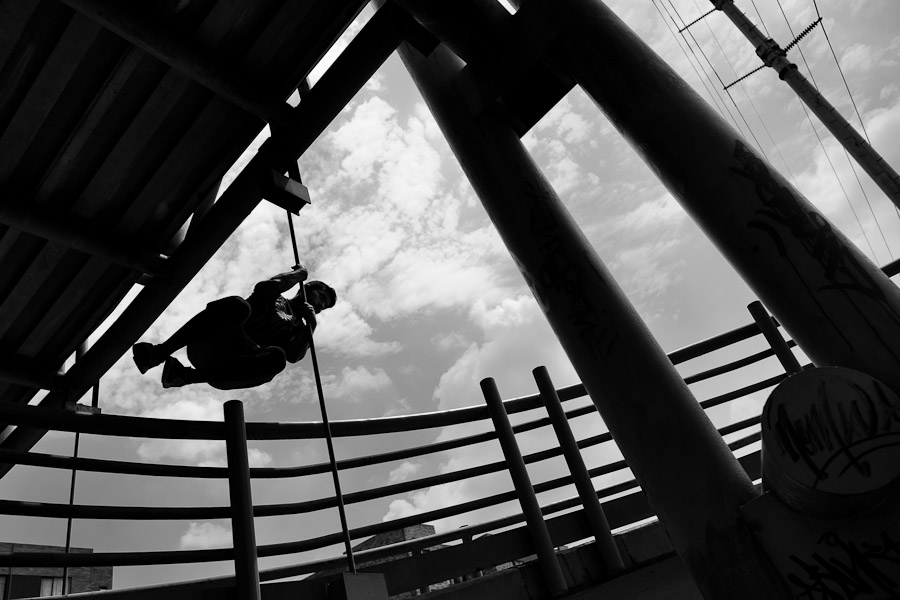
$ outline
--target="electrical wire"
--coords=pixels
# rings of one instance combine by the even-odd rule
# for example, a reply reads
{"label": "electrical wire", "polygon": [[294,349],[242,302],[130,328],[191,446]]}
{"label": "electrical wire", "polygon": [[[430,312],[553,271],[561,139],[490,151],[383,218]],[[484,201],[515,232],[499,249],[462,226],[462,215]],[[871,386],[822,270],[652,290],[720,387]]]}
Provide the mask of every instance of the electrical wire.
{"label": "electrical wire", "polygon": [[[692,33],[688,28],[687,32],[705,60],[709,68],[719,81],[724,88],[724,85],[715,68]],[[722,99],[719,91],[710,78],[710,82],[716,90],[716,94],[719,95],[720,99],[734,126],[739,131],[741,131],[740,125],[726,102]],[[678,28],[678,23],[663,2],[663,6],[676,28]],[[677,10],[672,3],[672,0],[669,0],[669,3],[672,7],[672,9],[684,25],[685,21],[681,17]],[[692,53],[696,56],[693,48],[685,36],[684,32],[681,34]],[[706,69],[703,70],[706,74]]]}
{"label": "electrical wire", "polygon": [[[749,123],[729,90],[725,90],[734,105],[756,145],[757,149],[762,153],[766,161],[769,162],[769,159],[763,147]],[[725,52],[723,47],[708,21],[706,21],[706,25],[722,56],[725,60],[734,75],[735,79],[738,75],[733,65]],[[753,105],[752,99],[743,87],[741,87],[751,105]],[[701,10],[696,0],[694,0],[694,4],[698,11]],[[721,85],[725,86],[724,81]],[[760,114],[757,111],[757,116]],[[756,110],[754,105],[754,111]]]}
{"label": "electrical wire", "polygon": [[[822,29],[827,43],[852,105],[859,121],[864,136],[869,144],[871,144],[870,138],[852,92],[850,88],[831,41],[823,19],[822,24]],[[863,192],[863,195],[868,206],[878,227],[890,257],[894,258],[893,252],[887,242],[876,215],[861,182],[858,183]],[[821,15],[817,4],[814,0],[813,2],[818,18],[821,19]],[[858,182],[859,176],[855,167],[851,162],[851,167]],[[900,207],[894,206],[895,213],[900,219]]]}
{"label": "electrical wire", "polygon": [[712,104],[722,117],[726,118],[725,114],[720,106],[721,100],[715,92],[715,87],[713,84],[712,92],[707,84],[707,80],[712,83],[705,71],[702,76],[697,66],[688,53],[679,41],[675,31],[671,26],[662,11],[657,4],[655,0],[650,1],[656,9],[661,19],[679,47],[712,101]]}
{"label": "electrical wire", "polygon": [[[871,143],[862,118],[847,81],[827,32],[824,21],[822,21],[822,29],[826,40],[847,92],[860,124],[864,135],[865,135],[867,142]],[[816,2],[813,2],[818,18],[821,19],[821,15]],[[778,1],[780,6],[780,0],[776,0]]]}
{"label": "electrical wire", "polygon": [[[860,178],[857,168],[847,149],[842,146],[843,151],[860,190],[872,216],[876,226],[891,259],[893,260],[894,256],[883,230]],[[845,190],[844,192],[846,201],[850,207],[859,226],[867,240],[873,259],[877,259],[877,257],[853,205]],[[811,81],[814,87],[818,90],[819,88],[811,67],[806,59],[801,46],[797,45],[797,49],[805,65]],[[793,29],[783,7],[781,0],[775,0],[778,6],[784,20],[792,37],[796,37]],[[818,21],[820,22],[830,48],[831,43],[827,35],[827,31],[824,24],[824,21],[814,0],[814,5]],[[845,78],[844,80],[845,86],[855,109],[856,107],[852,94],[847,83]],[[867,140],[869,140],[862,119],[857,109],[857,115]],[[840,66],[832,46],[832,54],[840,72]],[[807,112],[807,118],[815,132],[814,125]],[[832,165],[836,179],[840,182],[840,178]],[[819,139],[823,152],[826,152],[821,140]],[[900,210],[895,206],[899,218],[900,216]],[[843,72],[841,71],[842,80],[843,78]],[[843,185],[840,186],[844,190]]]}
{"label": "electrical wire", "polygon": [[751,0],[751,3],[756,13],[762,27],[767,37],[771,37],[768,29],[764,21],[758,8],[757,8],[755,0]]}

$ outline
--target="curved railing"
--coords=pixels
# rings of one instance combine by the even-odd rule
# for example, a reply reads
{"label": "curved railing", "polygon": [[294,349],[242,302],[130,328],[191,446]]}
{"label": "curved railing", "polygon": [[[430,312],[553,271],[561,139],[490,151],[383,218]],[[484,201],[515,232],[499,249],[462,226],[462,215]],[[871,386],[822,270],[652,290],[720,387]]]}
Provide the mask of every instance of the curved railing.
{"label": "curved railing", "polygon": [[[759,478],[759,416],[732,422],[716,408],[749,396],[761,407],[762,394],[788,375],[761,332],[760,324],[753,323],[669,354],[677,367],[753,479]],[[525,514],[515,514],[422,538],[358,552],[355,559],[360,566],[388,558],[426,560],[422,551],[444,545],[444,567],[425,570],[380,565],[378,570],[392,572],[388,590],[393,594],[449,580],[493,566],[518,560],[535,553],[529,541],[521,542]],[[227,440],[227,423],[170,420],[110,415],[76,415],[66,411],[20,406],[0,406],[0,422],[52,430],[138,438]],[[233,518],[233,506],[107,506],[0,500],[0,514],[48,519],[129,520],[205,520]],[[0,567],[64,567],[166,565],[236,560],[234,548],[219,549],[80,553],[0,553]],[[1,451],[0,462],[37,467],[121,475],[199,479],[227,479],[237,477],[234,468],[153,464]],[[331,422],[331,434],[335,437],[376,436],[440,428],[469,423],[490,422],[488,406],[482,405],[433,413]],[[654,517],[651,509],[623,460],[587,466],[590,478],[616,474],[622,480],[596,491],[614,535]],[[383,499],[505,470],[509,459],[345,494],[342,501],[350,514],[357,503]],[[496,494],[386,522],[352,528],[347,534],[355,542],[400,528],[436,521],[517,500],[516,488]],[[338,472],[428,456],[495,440],[498,436],[492,425],[489,431],[419,446],[337,461]],[[539,506],[556,548],[590,537],[583,520],[583,498],[576,496]],[[245,424],[246,440],[302,440],[322,438],[325,429],[321,423],[250,423]],[[319,550],[340,544],[345,532],[339,532],[295,541],[258,545],[258,557],[274,557]],[[348,558],[337,556],[259,571],[261,582],[344,569]],[[337,506],[337,498],[324,497],[305,501],[254,505],[251,512],[255,518],[310,514]],[[330,463],[289,467],[249,468],[247,475],[256,480],[309,477],[331,471]],[[586,393],[580,384],[557,390],[570,422],[595,412],[593,404],[575,405]],[[543,409],[545,398],[536,394],[502,402],[507,414]],[[224,577],[167,586],[168,593],[234,585],[234,577]],[[571,486],[574,480],[569,474],[532,485],[537,495]],[[515,434],[550,427],[550,417],[538,417],[513,425]],[[523,456],[525,464],[537,464],[563,455],[559,446]],[[578,448],[583,449],[613,441],[607,432],[577,440]],[[772,344],[790,347],[780,336]],[[102,592],[112,598],[123,592]]]}

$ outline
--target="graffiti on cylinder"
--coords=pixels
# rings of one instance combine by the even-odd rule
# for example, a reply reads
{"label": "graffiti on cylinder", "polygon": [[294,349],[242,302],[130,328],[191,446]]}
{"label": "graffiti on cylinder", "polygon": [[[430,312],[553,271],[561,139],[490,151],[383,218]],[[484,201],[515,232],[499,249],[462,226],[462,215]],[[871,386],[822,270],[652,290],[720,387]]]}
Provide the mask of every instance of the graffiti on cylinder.
{"label": "graffiti on cylinder", "polygon": [[863,541],[849,539],[832,530],[822,535],[813,551],[808,554],[794,554],[789,557],[793,567],[787,577],[796,598],[812,600],[828,599],[893,598],[900,588],[900,539],[895,539],[888,531],[882,531],[873,540]]}
{"label": "graffiti on cylinder", "polygon": [[834,516],[862,508],[900,476],[900,398],[883,383],[863,373],[838,366],[802,371],[785,379],[773,391],[764,407],[762,420],[763,478],[767,486],[788,504],[799,510]]}
{"label": "graffiti on cylinder", "polygon": [[[818,293],[832,291],[844,294],[853,305],[861,295],[880,308],[883,316],[900,328],[900,314],[890,306],[883,290],[870,272],[850,249],[850,243],[842,238],[821,214],[797,201],[794,192],[779,182],[764,163],[741,140],[736,140],[734,156],[740,166],[730,170],[753,184],[757,196],[765,207],[756,211],[756,217],[747,223],[747,227],[762,231],[770,238],[780,256],[788,260],[814,303],[818,304],[820,316],[830,322],[833,330],[852,348],[850,340],[830,318],[830,311]],[[798,243],[823,267],[822,282],[810,288],[809,269],[794,264],[791,247]],[[883,337],[879,322],[867,319],[875,336],[883,340],[889,350],[891,346]],[[866,309],[857,306],[858,311],[864,314]]]}
{"label": "graffiti on cylinder", "polygon": [[790,597],[805,600],[887,600],[900,598],[900,504],[896,493],[865,509],[838,519],[810,518],[790,509],[772,493],[767,492],[742,506],[741,511],[754,535],[789,588]]}
{"label": "graffiti on cylinder", "polygon": [[541,266],[534,275],[534,280],[527,275],[528,271],[519,265],[528,285],[546,313],[548,309],[544,290],[551,290],[564,296],[568,303],[565,313],[569,323],[578,332],[578,336],[592,355],[606,357],[610,354],[619,335],[601,322],[597,312],[603,310],[596,305],[586,290],[587,283],[604,282],[604,278],[586,268],[591,262],[583,257],[572,257],[563,246],[560,226],[554,213],[548,207],[540,191],[529,183],[524,193],[530,202],[529,228],[541,257]]}
{"label": "graffiti on cylinder", "polygon": [[862,477],[871,477],[873,468],[867,457],[877,448],[900,445],[900,436],[897,425],[900,421],[900,408],[897,397],[880,382],[876,382],[869,390],[855,384],[856,396],[829,395],[828,387],[823,383],[819,385],[815,404],[783,403],[777,406],[774,422],[775,436],[780,450],[795,462],[802,462],[813,475],[812,486],[817,486],[829,476],[830,470],[837,478],[852,470]]}

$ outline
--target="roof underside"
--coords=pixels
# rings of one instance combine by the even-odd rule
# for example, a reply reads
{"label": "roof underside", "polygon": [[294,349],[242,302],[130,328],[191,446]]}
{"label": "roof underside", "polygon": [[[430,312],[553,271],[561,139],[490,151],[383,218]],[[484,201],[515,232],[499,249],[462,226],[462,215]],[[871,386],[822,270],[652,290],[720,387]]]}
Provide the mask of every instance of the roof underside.
{"label": "roof underside", "polygon": [[[364,6],[366,0],[173,0],[127,3],[116,0],[18,0],[0,3],[0,303],[0,403],[28,403],[43,389],[54,390],[42,403],[55,407],[80,396],[147,328],[124,326],[96,352],[89,351],[77,378],[60,372],[65,363],[138,281],[144,285],[146,324],[151,323],[241,220],[213,219],[203,231],[204,214],[215,197],[221,178],[268,121],[294,133],[306,121],[329,121],[321,112],[293,110],[286,101]],[[187,238],[198,237],[198,243],[181,245],[187,223],[195,213]],[[262,193],[244,193],[255,197],[243,201],[248,213]],[[6,448],[11,445],[10,428],[0,424]]]}
{"label": "roof underside", "polygon": [[[134,344],[263,198],[288,207],[277,192],[298,159],[404,39],[426,55],[438,41],[394,2],[385,1],[310,90],[306,84],[309,73],[359,14],[368,0],[160,0],[148,3],[111,0],[14,0],[0,3],[0,327],[0,405],[26,404],[39,397],[41,406],[58,409],[79,398]],[[540,17],[521,10],[506,35],[517,43],[494,46],[507,49],[501,57],[482,50],[473,55],[494,66],[486,75],[514,129],[522,135],[574,85],[540,56],[554,40],[541,33]],[[411,3],[436,12],[428,27],[454,22],[474,49],[489,32],[480,30],[475,0],[432,3],[428,0]],[[29,450],[46,432],[38,423],[12,427],[0,422],[0,449]],[[268,122],[272,135],[217,200],[220,180]],[[125,310],[64,374],[64,365],[137,283],[142,287]],[[302,100],[294,108],[286,102],[299,87]],[[0,465],[1,477],[11,465]]]}

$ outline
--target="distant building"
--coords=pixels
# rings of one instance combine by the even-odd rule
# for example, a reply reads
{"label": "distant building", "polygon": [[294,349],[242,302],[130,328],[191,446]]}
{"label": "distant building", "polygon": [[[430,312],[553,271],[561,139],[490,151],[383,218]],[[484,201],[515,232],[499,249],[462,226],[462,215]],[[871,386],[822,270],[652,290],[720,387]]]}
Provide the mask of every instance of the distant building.
{"label": "distant building", "polygon": [[[364,541],[353,547],[354,551],[368,550],[401,542],[430,536],[435,534],[435,528],[427,524],[421,524],[402,528],[377,535]],[[437,582],[419,590],[407,592],[392,596],[392,600],[398,600],[409,597],[448,587],[456,583],[482,576],[495,571],[514,566],[514,563],[507,563],[498,567],[494,567],[442,582]],[[367,567],[411,556],[415,553],[422,553],[436,551],[446,546],[442,544],[436,544],[414,552],[402,552],[377,560],[362,561],[358,563],[358,567]],[[469,537],[462,540],[464,544],[473,539]]]}
{"label": "distant building", "polygon": [[[15,599],[59,595],[63,593],[63,568],[20,567],[12,568],[0,568],[0,600],[11,600]],[[73,567],[68,570],[69,592],[74,593],[112,589],[113,580],[113,567]],[[65,552],[65,547],[0,542],[0,552]],[[94,550],[87,548],[70,548],[70,553],[90,553]]]}

